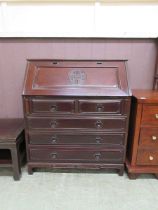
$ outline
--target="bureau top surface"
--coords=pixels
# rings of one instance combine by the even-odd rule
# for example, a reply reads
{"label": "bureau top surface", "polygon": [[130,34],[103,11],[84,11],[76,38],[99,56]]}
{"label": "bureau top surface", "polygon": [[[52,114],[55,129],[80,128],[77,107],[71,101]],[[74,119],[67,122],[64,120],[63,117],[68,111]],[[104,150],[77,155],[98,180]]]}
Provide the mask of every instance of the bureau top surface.
{"label": "bureau top surface", "polygon": [[148,90],[136,89],[132,89],[132,95],[136,98],[139,103],[158,103],[158,91],[154,90]]}
{"label": "bureau top surface", "polygon": [[131,96],[128,84],[126,69],[126,61],[122,60],[104,60],[100,61],[96,60],[28,60],[24,84],[23,95],[39,95],[62,96]]}
{"label": "bureau top surface", "polygon": [[16,119],[0,119],[0,142],[6,139],[6,140],[10,139],[15,140],[18,136],[24,129],[24,124],[23,119],[19,119],[15,118]]}

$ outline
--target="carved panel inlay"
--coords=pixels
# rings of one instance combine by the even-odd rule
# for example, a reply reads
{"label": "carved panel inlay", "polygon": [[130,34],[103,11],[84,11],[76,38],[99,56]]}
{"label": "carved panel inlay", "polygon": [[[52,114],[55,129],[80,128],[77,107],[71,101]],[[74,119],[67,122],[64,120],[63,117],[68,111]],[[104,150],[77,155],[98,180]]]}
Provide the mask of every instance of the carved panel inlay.
{"label": "carved panel inlay", "polygon": [[74,70],[70,71],[68,76],[69,76],[70,83],[76,85],[80,85],[84,84],[84,83],[86,79],[86,73],[82,70]]}

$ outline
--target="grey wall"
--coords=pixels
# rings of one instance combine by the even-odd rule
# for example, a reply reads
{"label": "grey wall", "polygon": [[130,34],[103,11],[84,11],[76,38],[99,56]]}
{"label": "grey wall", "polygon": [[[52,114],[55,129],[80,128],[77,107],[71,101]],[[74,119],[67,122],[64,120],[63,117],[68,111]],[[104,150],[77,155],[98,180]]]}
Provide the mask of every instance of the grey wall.
{"label": "grey wall", "polygon": [[7,39],[0,38],[0,118],[7,117],[23,117],[22,104],[22,100],[21,98],[23,82],[26,65],[26,59],[32,58],[69,59],[128,59],[128,71],[130,86],[132,88],[151,89],[152,87],[155,66],[156,54],[156,40],[152,39],[61,39],[63,38],[58,39],[52,38],[48,39],[14,39],[9,38]]}

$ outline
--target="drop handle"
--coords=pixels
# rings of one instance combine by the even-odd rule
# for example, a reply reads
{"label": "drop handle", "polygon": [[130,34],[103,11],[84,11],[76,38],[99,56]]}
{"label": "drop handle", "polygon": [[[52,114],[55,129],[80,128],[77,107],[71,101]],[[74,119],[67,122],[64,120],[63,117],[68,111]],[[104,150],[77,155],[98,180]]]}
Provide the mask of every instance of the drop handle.
{"label": "drop handle", "polygon": [[98,152],[94,154],[95,160],[98,160],[96,161],[100,160],[101,154],[102,153]]}
{"label": "drop handle", "polygon": [[96,139],[95,139],[97,144],[100,144],[102,140],[102,138],[100,137],[96,137]]}
{"label": "drop handle", "polygon": [[97,104],[96,107],[97,112],[103,112],[104,110],[104,105],[100,104]]}
{"label": "drop handle", "polygon": [[54,152],[50,154],[50,155],[52,159],[56,159],[57,157],[57,153]]}
{"label": "drop handle", "polygon": [[152,140],[155,141],[157,140],[157,137],[156,136],[152,136]]}
{"label": "drop handle", "polygon": [[103,124],[101,120],[97,120],[95,123],[95,127],[98,128],[98,129],[103,127]]}
{"label": "drop handle", "polygon": [[158,119],[158,114],[155,114],[155,118]]}
{"label": "drop handle", "polygon": [[57,124],[57,121],[55,119],[53,122],[52,120],[50,124],[51,128],[56,128]]}
{"label": "drop handle", "polygon": [[57,105],[51,105],[50,110],[52,112],[56,112],[57,110]]}
{"label": "drop handle", "polygon": [[155,158],[154,157],[150,155],[149,158],[150,162],[151,161]]}
{"label": "drop handle", "polygon": [[52,144],[58,143],[57,142],[57,137],[56,136],[52,136],[51,140]]}

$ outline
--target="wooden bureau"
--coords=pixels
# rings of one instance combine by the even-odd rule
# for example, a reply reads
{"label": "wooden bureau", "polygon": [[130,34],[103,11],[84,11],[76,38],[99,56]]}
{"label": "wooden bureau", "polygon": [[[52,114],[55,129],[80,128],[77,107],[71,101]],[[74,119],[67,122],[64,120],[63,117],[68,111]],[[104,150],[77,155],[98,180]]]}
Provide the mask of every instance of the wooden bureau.
{"label": "wooden bureau", "polygon": [[128,172],[129,178],[133,179],[137,178],[138,175],[142,173],[152,173],[158,176],[158,91],[148,90],[133,90],[133,96],[131,112],[131,116],[129,134],[128,148],[126,164]]}
{"label": "wooden bureau", "polygon": [[26,135],[27,156],[28,164],[28,171],[31,175],[33,168],[42,167],[62,168],[109,169],[116,169],[120,175],[123,175],[126,150],[126,145],[128,130],[128,126],[130,107],[130,92],[128,86],[125,61],[102,61],[70,60],[29,60],[27,67],[24,85],[23,98]]}

